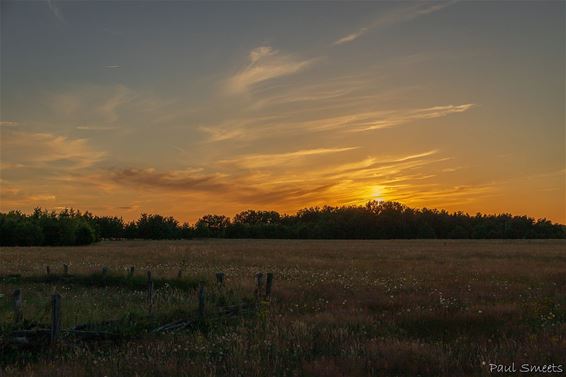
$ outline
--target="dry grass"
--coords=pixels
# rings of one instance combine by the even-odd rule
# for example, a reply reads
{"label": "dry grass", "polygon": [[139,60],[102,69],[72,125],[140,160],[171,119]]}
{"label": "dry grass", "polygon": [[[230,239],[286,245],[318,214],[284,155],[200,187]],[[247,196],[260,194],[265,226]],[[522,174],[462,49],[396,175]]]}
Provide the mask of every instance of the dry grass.
{"label": "dry grass", "polygon": [[[253,276],[258,271],[275,272],[274,297],[267,318],[244,319],[235,324],[211,326],[207,331],[155,337],[146,336],[124,343],[69,347],[24,365],[10,365],[4,369],[5,375],[28,376],[430,376],[489,376],[488,363],[566,364],[566,241],[347,241],[259,240],[204,240],[200,241],[118,241],[77,248],[3,248],[0,252],[0,274],[40,275],[48,264],[52,270],[61,269],[63,263],[69,264],[72,274],[90,273],[106,266],[115,273],[124,273],[126,266],[135,265],[138,275],[149,268],[156,277],[175,277],[181,267],[186,276],[204,276],[213,279],[214,272],[225,271],[227,285],[235,295],[245,296],[253,290]],[[67,326],[80,321],[114,318],[132,312],[143,312],[143,295],[121,288],[92,288],[81,286],[57,286],[63,294]],[[156,310],[166,312],[178,307],[191,308],[195,306],[194,295],[172,288],[162,288]],[[24,287],[26,317],[33,318],[45,305],[51,286],[32,284]],[[15,286],[3,282],[0,292],[6,296],[0,306],[0,322],[12,320],[6,300]]]}

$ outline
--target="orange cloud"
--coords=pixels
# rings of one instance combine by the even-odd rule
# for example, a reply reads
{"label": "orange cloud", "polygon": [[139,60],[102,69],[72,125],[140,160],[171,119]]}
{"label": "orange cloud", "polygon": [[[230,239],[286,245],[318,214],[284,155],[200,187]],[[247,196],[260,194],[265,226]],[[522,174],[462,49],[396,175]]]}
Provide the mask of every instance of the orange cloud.
{"label": "orange cloud", "polygon": [[48,167],[55,168],[76,169],[89,167],[102,160],[106,155],[106,153],[90,146],[86,139],[77,139],[46,133],[41,133],[19,132],[3,132],[2,143],[2,161],[5,168],[44,168]]}

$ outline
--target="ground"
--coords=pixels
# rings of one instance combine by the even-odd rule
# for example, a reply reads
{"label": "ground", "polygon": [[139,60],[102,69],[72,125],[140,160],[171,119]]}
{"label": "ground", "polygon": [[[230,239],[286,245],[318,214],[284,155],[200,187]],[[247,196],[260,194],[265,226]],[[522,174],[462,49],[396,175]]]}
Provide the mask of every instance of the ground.
{"label": "ground", "polygon": [[[407,240],[389,241],[311,240],[194,240],[190,241],[107,241],[84,247],[1,248],[0,253],[0,275],[20,274],[21,278],[0,280],[0,321],[5,337],[13,322],[11,295],[15,288],[22,288],[24,317],[28,321],[49,322],[49,298],[55,288],[62,296],[62,328],[69,328],[78,324],[147,316],[146,291],[127,284],[110,286],[61,281],[43,282],[47,265],[53,274],[60,274],[65,263],[73,276],[86,276],[107,267],[111,277],[125,279],[127,267],[135,266],[136,279],[144,279],[147,269],[162,283],[156,287],[153,317],[162,319],[197,310],[197,282],[205,280],[208,296],[207,311],[213,312],[216,304],[254,299],[254,277],[257,272],[274,272],[272,299],[257,305],[257,309],[225,319],[211,320],[175,333],[153,334],[143,331],[118,341],[83,342],[64,338],[58,346],[36,351],[32,356],[22,353],[5,360],[0,367],[6,376],[390,376],[490,376],[490,364],[520,367],[527,363],[531,366],[560,365],[566,371],[566,241],[481,241]],[[225,288],[215,287],[215,272],[225,272]]]}

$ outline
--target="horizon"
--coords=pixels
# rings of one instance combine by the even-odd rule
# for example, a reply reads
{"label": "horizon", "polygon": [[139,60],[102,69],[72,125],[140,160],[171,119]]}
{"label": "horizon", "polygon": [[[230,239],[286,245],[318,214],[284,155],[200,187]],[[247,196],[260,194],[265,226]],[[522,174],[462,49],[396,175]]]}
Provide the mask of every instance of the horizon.
{"label": "horizon", "polygon": [[428,208],[473,214],[510,214],[566,224],[565,93],[565,2],[435,2],[321,3],[72,2],[50,0],[30,2],[1,1],[0,116],[0,211],[75,208],[98,215],[119,216],[130,222],[142,213],[167,215],[191,224],[207,213],[230,216],[247,209],[270,210],[291,214],[306,207],[360,205],[372,200],[395,201],[412,208]]}
{"label": "horizon", "polygon": [[[161,216],[165,218],[173,217],[180,224],[186,224],[193,226],[197,223],[200,218],[196,218],[192,221],[185,220],[166,214],[141,211],[137,217],[131,218],[125,218],[121,216],[109,215],[102,213],[93,213],[89,211],[83,211],[78,208],[66,208],[55,210],[51,210],[44,208],[37,207],[30,211],[21,211],[26,215],[32,215],[36,209],[49,212],[53,211],[58,214],[64,211],[78,211],[82,216],[88,212],[91,216],[100,217],[117,217],[121,219],[125,222],[136,222],[142,215],[155,216]],[[535,221],[544,220],[550,221],[554,224],[562,226],[566,226],[566,224],[552,221],[551,219],[534,217],[523,214],[499,212],[501,213],[492,213],[482,212],[472,213],[460,211],[448,211],[442,208],[422,207],[415,207],[405,206],[409,209],[417,211],[425,211],[425,210],[442,212],[445,211],[450,215],[462,213],[466,216],[472,217],[480,215],[483,216],[497,216],[528,217]],[[245,211],[268,212],[275,212],[282,216],[287,216],[291,217],[297,215],[299,211],[307,209],[321,209],[326,207],[337,208],[355,206],[353,207],[363,208],[372,201],[361,204],[342,206],[330,206],[326,205],[300,208],[293,212],[287,212],[277,211],[269,208],[263,209],[258,209],[248,208],[236,213],[228,215],[221,213],[205,213],[201,216],[212,215],[218,215],[227,217],[232,222],[235,216]],[[380,201],[375,201],[379,203],[391,202],[389,203],[398,203],[400,202]]]}

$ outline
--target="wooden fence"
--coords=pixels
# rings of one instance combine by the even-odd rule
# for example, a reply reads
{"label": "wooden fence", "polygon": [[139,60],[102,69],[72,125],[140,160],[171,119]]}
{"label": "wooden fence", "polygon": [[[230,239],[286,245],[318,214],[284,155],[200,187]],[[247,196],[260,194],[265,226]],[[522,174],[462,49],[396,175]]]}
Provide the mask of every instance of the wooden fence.
{"label": "wooden fence", "polygon": [[[49,325],[39,329],[31,330],[22,329],[12,331],[10,339],[13,343],[25,345],[30,343],[29,335],[48,334],[49,345],[56,344],[62,333],[78,335],[84,338],[95,337],[102,334],[101,332],[85,331],[84,329],[89,327],[88,324],[78,325],[66,330],[61,329],[61,319],[63,315],[62,303],[63,298],[57,291],[50,296],[50,308],[51,316]],[[255,276],[255,284],[254,295],[256,304],[254,308],[248,308],[243,304],[220,307],[219,315],[230,315],[239,312],[243,309],[257,309],[259,302],[270,303],[274,277],[273,273],[266,273],[266,283],[264,288],[264,273],[258,272]],[[154,333],[182,330],[196,321],[207,321],[206,300],[206,285],[202,282],[198,285],[197,292],[198,306],[196,318],[185,318],[172,322],[158,325],[150,331]],[[13,291],[12,298],[12,306],[14,314],[14,320],[16,328],[24,322],[23,300],[24,292],[20,287]],[[147,309],[149,317],[154,314],[155,295],[154,282],[151,271],[147,271]],[[215,273],[217,289],[225,288],[225,275],[223,271]],[[63,277],[70,280],[73,276],[69,274],[69,265],[63,264]],[[132,266],[127,269],[127,279],[133,278],[136,267]],[[103,280],[109,276],[109,271],[108,267],[103,267],[100,274]],[[48,278],[54,278],[50,266],[46,266],[46,274]],[[179,271],[176,278],[181,278],[183,271]]]}

